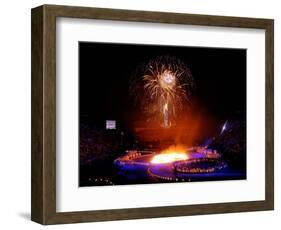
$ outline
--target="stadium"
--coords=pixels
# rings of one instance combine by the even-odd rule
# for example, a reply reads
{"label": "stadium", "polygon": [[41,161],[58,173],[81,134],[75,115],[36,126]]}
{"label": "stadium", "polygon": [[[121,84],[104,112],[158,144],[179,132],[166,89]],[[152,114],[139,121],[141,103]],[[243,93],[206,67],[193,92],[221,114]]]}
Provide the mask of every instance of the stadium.
{"label": "stadium", "polygon": [[226,161],[222,160],[220,155],[216,150],[212,150],[205,147],[195,147],[193,148],[186,149],[186,152],[168,152],[160,153],[145,151],[127,151],[125,155],[116,159],[114,163],[119,175],[124,177],[128,177],[128,175],[139,175],[141,171],[143,179],[150,180],[156,182],[178,182],[210,180],[239,179],[243,175],[241,172],[229,169]]}

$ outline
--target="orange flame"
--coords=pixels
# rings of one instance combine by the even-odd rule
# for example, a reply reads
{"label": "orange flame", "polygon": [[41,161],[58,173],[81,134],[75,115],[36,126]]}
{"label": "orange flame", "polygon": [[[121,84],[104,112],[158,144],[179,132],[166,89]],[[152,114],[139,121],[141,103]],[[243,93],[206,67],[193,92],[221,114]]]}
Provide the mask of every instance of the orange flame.
{"label": "orange flame", "polygon": [[152,164],[159,164],[170,163],[178,161],[187,160],[188,158],[188,154],[187,156],[186,150],[183,146],[179,146],[172,146],[158,154],[153,157],[151,161]]}

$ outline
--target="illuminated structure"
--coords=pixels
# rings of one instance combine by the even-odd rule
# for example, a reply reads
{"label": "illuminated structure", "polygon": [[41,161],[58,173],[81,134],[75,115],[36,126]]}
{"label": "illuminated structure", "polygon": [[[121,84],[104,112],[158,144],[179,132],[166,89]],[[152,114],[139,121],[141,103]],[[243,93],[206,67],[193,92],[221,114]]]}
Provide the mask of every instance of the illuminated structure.
{"label": "illuminated structure", "polygon": [[194,181],[208,178],[211,179],[212,177],[217,179],[230,177],[235,179],[241,177],[241,173],[228,170],[228,166],[226,162],[221,159],[221,155],[216,151],[202,147],[196,147],[194,148],[186,149],[186,152],[172,152],[166,151],[160,153],[140,151],[128,151],[125,156],[119,158],[114,161],[114,165],[117,167],[119,172],[126,171],[125,175],[129,175],[128,173],[134,174],[134,170],[137,172],[141,170],[150,177],[160,182],[163,181],[167,182],[169,181],[173,182],[180,181]]}

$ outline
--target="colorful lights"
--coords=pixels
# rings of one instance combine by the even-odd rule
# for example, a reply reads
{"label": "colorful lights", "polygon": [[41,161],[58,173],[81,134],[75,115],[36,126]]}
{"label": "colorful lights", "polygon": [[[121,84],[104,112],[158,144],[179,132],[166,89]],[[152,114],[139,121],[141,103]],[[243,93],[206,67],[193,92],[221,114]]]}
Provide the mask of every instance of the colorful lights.
{"label": "colorful lights", "polygon": [[[159,122],[161,126],[167,128],[176,123],[176,119],[179,115],[183,108],[189,106],[189,102],[192,90],[194,85],[193,78],[189,69],[184,62],[175,57],[167,55],[162,56],[158,56],[150,60],[146,63],[142,65],[131,84],[130,89],[131,94],[135,97],[137,103],[143,108],[143,112],[154,118]],[[163,110],[166,106],[167,108]]]}

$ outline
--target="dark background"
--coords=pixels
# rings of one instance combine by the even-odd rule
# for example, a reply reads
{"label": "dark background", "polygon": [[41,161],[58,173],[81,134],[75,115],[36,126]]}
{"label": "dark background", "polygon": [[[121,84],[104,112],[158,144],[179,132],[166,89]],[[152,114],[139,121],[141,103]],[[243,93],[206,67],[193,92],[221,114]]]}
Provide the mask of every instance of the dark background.
{"label": "dark background", "polygon": [[80,96],[80,116],[86,115],[98,125],[104,125],[106,119],[112,119],[121,121],[126,119],[126,111],[132,107],[132,99],[129,95],[129,83],[132,75],[139,64],[160,55],[168,55],[175,56],[184,62],[191,71],[196,85],[196,88],[194,97],[204,105],[209,112],[213,114],[219,119],[226,119],[234,113],[241,111],[246,111],[246,50],[238,49],[187,47],[145,45],[117,44],[83,42],[79,42],[79,76],[80,84],[79,88]]}

